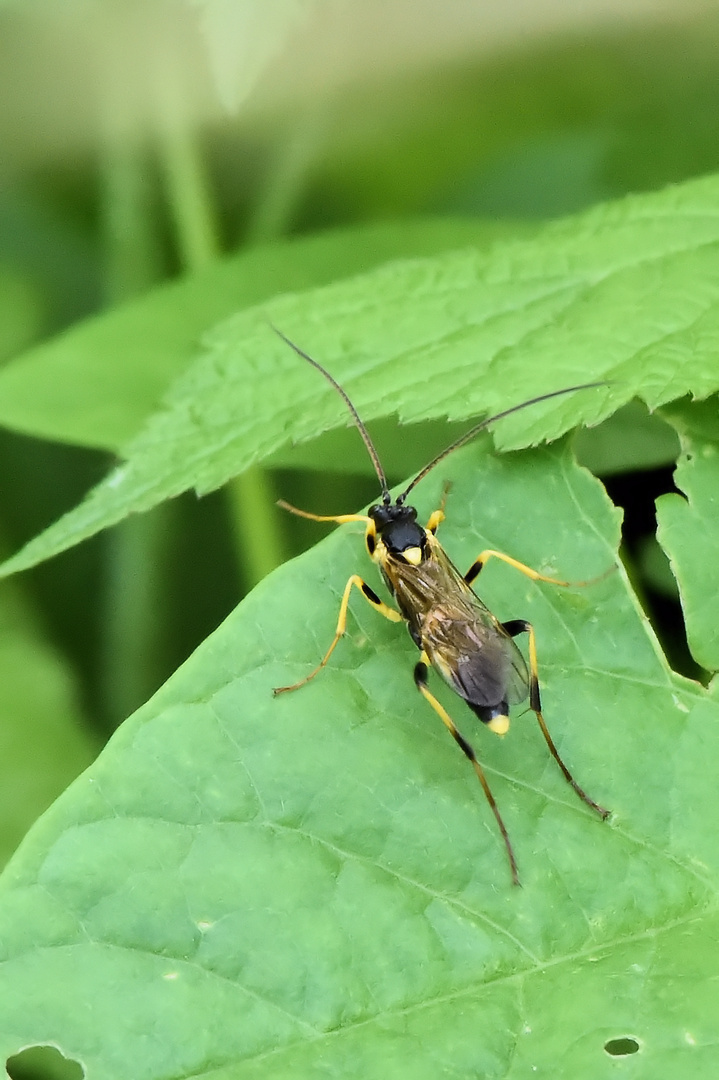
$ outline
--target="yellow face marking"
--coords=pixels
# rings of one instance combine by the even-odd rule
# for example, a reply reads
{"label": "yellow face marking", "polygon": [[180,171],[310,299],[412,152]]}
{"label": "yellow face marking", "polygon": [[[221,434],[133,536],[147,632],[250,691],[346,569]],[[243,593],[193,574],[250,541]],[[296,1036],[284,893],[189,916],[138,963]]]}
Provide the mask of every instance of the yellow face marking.
{"label": "yellow face marking", "polygon": [[401,554],[406,562],[414,566],[419,566],[423,560],[422,552],[420,547],[413,547],[405,549]]}
{"label": "yellow face marking", "polygon": [[507,716],[498,716],[495,717],[487,723],[487,727],[497,734],[503,736],[508,732],[510,724],[509,717]]}
{"label": "yellow face marking", "polygon": [[387,561],[387,550],[383,541],[377,537],[375,549],[371,556],[374,562],[381,566]]}

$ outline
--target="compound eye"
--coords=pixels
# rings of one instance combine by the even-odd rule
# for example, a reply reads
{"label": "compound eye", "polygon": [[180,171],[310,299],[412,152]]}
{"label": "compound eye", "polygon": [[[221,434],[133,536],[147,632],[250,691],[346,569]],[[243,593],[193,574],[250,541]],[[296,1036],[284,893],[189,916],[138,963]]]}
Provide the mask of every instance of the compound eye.
{"label": "compound eye", "polygon": [[390,508],[382,504],[373,504],[368,511],[368,516],[372,519],[379,530],[382,530],[393,518]]}

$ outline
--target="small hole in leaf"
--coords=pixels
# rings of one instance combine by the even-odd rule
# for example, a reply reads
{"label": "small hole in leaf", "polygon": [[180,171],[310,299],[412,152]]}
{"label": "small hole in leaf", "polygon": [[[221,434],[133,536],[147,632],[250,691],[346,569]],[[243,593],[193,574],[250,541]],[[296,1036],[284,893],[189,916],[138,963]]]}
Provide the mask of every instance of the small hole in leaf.
{"label": "small hole in leaf", "polygon": [[7,1073],[11,1080],[83,1080],[85,1073],[81,1065],[76,1061],[65,1057],[55,1046],[31,1046],[7,1059],[6,1065]]}
{"label": "small hole in leaf", "polygon": [[604,1046],[605,1051],[611,1056],[618,1057],[624,1057],[638,1052],[639,1048],[639,1042],[634,1038],[630,1036],[625,1036],[608,1040]]}

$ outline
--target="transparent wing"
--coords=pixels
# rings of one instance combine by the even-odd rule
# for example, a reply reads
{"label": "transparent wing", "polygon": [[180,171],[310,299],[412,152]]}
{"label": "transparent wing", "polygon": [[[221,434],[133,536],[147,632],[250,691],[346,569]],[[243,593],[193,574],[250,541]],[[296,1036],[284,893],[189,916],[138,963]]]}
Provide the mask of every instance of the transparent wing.
{"label": "transparent wing", "polygon": [[437,541],[432,544],[433,556],[419,567],[406,569],[395,564],[389,576],[396,596],[411,625],[417,630],[432,664],[456,693],[472,704],[492,707],[504,701],[511,705],[523,701],[528,694],[529,680],[526,663],[516,644],[489,610],[466,583]]}

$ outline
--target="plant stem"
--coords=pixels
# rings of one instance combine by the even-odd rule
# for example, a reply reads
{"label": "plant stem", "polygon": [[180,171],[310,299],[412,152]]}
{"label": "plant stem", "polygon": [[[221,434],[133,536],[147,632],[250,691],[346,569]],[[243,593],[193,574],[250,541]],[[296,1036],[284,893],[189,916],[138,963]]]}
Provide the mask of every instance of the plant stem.
{"label": "plant stem", "polygon": [[[102,699],[107,720],[114,726],[147,698],[157,684],[160,670],[156,662],[161,634],[156,597],[157,569],[162,563],[167,524],[167,508],[159,507],[145,516],[128,518],[109,533],[108,570],[103,593],[104,613],[104,634],[100,678]],[[105,135],[102,177],[102,208],[106,258],[105,295],[109,307],[148,289],[159,277],[160,247],[151,209],[152,191],[148,178],[148,159],[129,124],[121,123],[116,115],[109,115]]]}
{"label": "plant stem", "polygon": [[[165,175],[178,245],[185,267],[191,271],[198,271],[220,256],[219,233],[208,182],[203,166],[196,135],[185,119],[186,115],[166,94],[161,115],[161,143]],[[269,476],[258,466],[250,468],[227,485],[227,496],[231,519],[234,525],[235,545],[242,578],[249,589],[286,558]]]}
{"label": "plant stem", "polygon": [[248,225],[245,241],[248,246],[269,242],[276,239],[287,232],[293,210],[304,187],[310,166],[315,159],[325,131],[325,110],[315,102],[310,110],[306,111],[295,124],[289,135],[278,147],[272,168],[267,177],[260,197]]}

